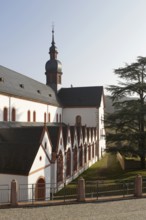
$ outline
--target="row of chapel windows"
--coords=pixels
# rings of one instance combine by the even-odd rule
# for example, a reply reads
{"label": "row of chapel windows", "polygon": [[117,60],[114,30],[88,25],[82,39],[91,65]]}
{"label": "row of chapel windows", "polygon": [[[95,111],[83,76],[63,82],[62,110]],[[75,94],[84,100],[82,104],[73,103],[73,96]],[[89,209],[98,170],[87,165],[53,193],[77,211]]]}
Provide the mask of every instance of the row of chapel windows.
{"label": "row of chapel windows", "polygon": [[[3,121],[8,121],[8,108],[5,107],[3,111]],[[44,114],[44,122],[51,122],[51,115],[52,114],[48,113],[48,120],[47,119],[47,115],[45,112]],[[14,108],[12,108],[12,116],[11,120],[14,121],[16,121],[16,109]],[[62,122],[62,119],[61,114],[56,114],[56,122]],[[27,112],[27,121],[30,122],[31,120],[31,113],[29,109]],[[36,122],[36,113],[37,112],[33,111],[33,122]]]}
{"label": "row of chapel windows", "polygon": [[[3,113],[3,121],[8,121],[8,110],[5,106]],[[45,112],[44,114],[44,122],[51,122],[51,115],[52,114],[48,113],[48,120],[47,119],[47,115]],[[12,121],[16,121],[16,109],[14,108],[12,108]],[[76,118],[76,125],[79,126],[82,124],[81,121],[81,116],[77,115]],[[56,122],[62,122],[62,119],[61,114],[57,115],[59,114],[56,114]],[[27,121],[30,122],[31,120],[31,114],[30,110],[28,110],[27,115]],[[33,111],[33,122],[36,122],[36,113],[37,112]]]}

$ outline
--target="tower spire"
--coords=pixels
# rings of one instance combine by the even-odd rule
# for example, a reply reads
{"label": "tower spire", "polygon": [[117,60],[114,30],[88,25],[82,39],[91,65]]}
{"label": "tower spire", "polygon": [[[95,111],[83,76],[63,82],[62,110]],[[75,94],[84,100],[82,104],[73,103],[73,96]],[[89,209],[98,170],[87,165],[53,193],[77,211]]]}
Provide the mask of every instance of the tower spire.
{"label": "tower spire", "polygon": [[55,45],[54,36],[54,24],[52,24],[52,45]]}
{"label": "tower spire", "polygon": [[55,47],[54,34],[54,24],[52,24],[52,41],[51,46],[49,51],[50,57],[50,59],[57,59],[57,55],[58,53],[56,45]]}

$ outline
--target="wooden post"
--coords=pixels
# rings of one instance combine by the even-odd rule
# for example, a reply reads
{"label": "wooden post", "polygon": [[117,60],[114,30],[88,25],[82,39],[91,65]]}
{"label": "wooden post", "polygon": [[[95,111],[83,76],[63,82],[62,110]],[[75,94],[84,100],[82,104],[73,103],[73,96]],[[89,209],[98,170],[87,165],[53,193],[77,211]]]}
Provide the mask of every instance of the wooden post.
{"label": "wooden post", "polygon": [[142,195],[142,176],[139,174],[138,174],[135,179],[135,196],[137,197],[141,197]]}
{"label": "wooden post", "polygon": [[85,181],[83,177],[81,177],[78,179],[77,194],[77,201],[82,202],[86,201],[85,200]]}
{"label": "wooden post", "polygon": [[17,198],[18,190],[17,184],[16,180],[12,180],[11,185],[11,206],[17,206],[18,204]]}

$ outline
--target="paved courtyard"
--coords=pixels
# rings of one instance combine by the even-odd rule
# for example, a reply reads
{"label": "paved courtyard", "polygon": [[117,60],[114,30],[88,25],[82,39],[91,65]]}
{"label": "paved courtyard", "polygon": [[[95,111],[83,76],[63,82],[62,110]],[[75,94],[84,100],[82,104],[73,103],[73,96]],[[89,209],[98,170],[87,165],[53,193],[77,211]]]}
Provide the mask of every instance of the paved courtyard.
{"label": "paved courtyard", "polygon": [[29,208],[5,209],[0,209],[0,220],[55,220],[83,220],[81,219],[90,220],[132,220],[145,220],[146,218],[146,199],[134,199],[130,200],[114,201],[110,202],[96,203],[77,204],[69,205],[49,206],[45,207]]}

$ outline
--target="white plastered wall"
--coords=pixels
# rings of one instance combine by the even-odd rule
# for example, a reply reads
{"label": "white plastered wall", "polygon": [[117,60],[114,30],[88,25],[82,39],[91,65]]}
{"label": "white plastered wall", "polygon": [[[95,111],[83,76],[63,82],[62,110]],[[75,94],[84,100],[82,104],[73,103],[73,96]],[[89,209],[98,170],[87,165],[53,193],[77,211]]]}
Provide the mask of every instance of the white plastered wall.
{"label": "white plastered wall", "polygon": [[64,108],[63,111],[63,122],[67,124],[74,125],[75,125],[76,121],[76,116],[79,115],[81,116],[82,121],[82,125],[87,125],[89,127],[96,127],[97,121],[97,108]]}
{"label": "white plastered wall", "polygon": [[33,122],[33,113],[35,110],[36,114],[36,122],[44,122],[44,113],[46,113],[46,121],[48,121],[48,113],[50,113],[51,117],[51,122],[56,122],[56,114],[58,114],[58,119],[60,119],[60,113],[62,118],[62,108],[45,104],[28,100],[8,96],[4,95],[0,95],[0,121],[3,121],[3,111],[4,107],[7,107],[8,109],[8,121],[11,121],[12,115],[11,117],[12,108],[15,108],[16,110],[16,121],[21,122],[27,122],[27,115],[28,109],[30,112],[30,121]]}

